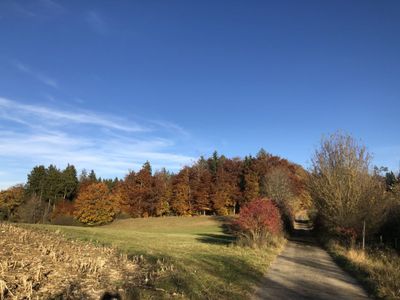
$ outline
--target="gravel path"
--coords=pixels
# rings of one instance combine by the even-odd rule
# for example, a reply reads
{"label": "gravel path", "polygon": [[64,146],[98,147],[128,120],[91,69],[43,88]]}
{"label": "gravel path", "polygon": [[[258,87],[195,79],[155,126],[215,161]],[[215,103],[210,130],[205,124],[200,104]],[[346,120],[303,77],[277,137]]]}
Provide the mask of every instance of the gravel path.
{"label": "gravel path", "polygon": [[262,285],[257,291],[252,299],[283,299],[287,300],[294,299],[320,299],[328,300],[347,299],[351,300],[364,299],[369,299],[366,293],[353,278],[338,267],[326,251],[319,247],[306,231],[298,231],[301,235],[288,241],[286,248],[271,266]]}

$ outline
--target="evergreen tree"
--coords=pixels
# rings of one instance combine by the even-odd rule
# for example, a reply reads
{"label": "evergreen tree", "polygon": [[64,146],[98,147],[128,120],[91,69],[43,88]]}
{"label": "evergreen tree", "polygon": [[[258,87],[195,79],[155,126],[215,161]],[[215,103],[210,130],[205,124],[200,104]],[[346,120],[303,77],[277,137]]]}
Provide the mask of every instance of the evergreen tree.
{"label": "evergreen tree", "polygon": [[88,174],[86,169],[83,169],[81,172],[81,173],[79,177],[79,181],[80,183],[84,182],[88,180]]}
{"label": "evergreen tree", "polygon": [[394,187],[397,182],[397,180],[395,174],[391,171],[392,172],[387,172],[385,176],[385,180],[386,184],[388,190],[393,190]]}
{"label": "evergreen tree", "polygon": [[46,183],[47,179],[47,175],[46,168],[42,165],[33,168],[31,172],[28,176],[27,185],[27,191],[29,195],[36,195],[41,201],[43,196],[45,192]]}
{"label": "evergreen tree", "polygon": [[213,177],[215,177],[217,172],[218,164],[219,159],[217,151],[214,151],[212,157],[208,159],[209,169]]}
{"label": "evergreen tree", "polygon": [[62,198],[64,194],[63,184],[63,180],[61,172],[56,166],[52,165],[51,165],[47,168],[46,193],[46,199],[49,203],[49,205],[51,205],[55,203],[57,199]]}
{"label": "evergreen tree", "polygon": [[63,195],[63,199],[65,199],[72,200],[75,196],[77,192],[78,184],[77,173],[76,168],[72,165],[67,164],[67,166],[62,172]]}
{"label": "evergreen tree", "polygon": [[99,181],[97,179],[97,177],[95,173],[94,170],[91,170],[91,171],[88,176],[88,178],[91,182],[95,182]]}

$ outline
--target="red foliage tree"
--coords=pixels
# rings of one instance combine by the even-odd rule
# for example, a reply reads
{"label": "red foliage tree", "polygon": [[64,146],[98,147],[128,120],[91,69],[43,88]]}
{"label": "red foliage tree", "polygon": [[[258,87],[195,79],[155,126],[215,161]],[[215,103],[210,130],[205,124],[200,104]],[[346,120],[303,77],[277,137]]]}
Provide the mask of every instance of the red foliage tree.
{"label": "red foliage tree", "polygon": [[193,200],[194,204],[193,204],[195,212],[201,214],[206,214],[206,212],[211,211],[211,197],[212,177],[210,172],[204,159],[200,159],[196,165],[191,168],[191,178],[190,183],[193,196]]}
{"label": "red foliage tree", "polygon": [[189,215],[192,213],[191,192],[189,177],[189,169],[190,168],[186,167],[180,171],[175,177],[173,183],[173,196],[171,202],[171,207],[174,212],[178,215]]}

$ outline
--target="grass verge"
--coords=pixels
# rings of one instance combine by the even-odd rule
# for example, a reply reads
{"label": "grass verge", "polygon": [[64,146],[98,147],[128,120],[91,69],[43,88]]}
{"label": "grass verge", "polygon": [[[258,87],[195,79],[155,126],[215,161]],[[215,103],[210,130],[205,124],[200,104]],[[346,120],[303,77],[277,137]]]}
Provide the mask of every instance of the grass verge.
{"label": "grass verge", "polygon": [[64,233],[68,238],[87,240],[101,244],[114,246],[131,255],[144,257],[153,269],[148,275],[148,289],[142,289],[141,298],[167,298],[180,296],[184,298],[195,299],[246,299],[253,293],[254,287],[260,283],[269,265],[283,247],[283,239],[276,245],[261,249],[246,248],[235,246],[233,237],[225,232],[225,226],[228,219],[204,216],[200,217],[175,217],[119,220],[109,225],[98,227],[83,227],[44,225],[32,225],[49,230],[58,230]]}
{"label": "grass verge", "polygon": [[329,252],[339,265],[354,276],[366,289],[366,290],[376,298],[381,299],[400,299],[400,256],[392,250],[386,249],[374,249],[370,248],[363,251],[360,249],[349,249],[341,245],[337,242],[332,240],[326,244],[326,246]]}

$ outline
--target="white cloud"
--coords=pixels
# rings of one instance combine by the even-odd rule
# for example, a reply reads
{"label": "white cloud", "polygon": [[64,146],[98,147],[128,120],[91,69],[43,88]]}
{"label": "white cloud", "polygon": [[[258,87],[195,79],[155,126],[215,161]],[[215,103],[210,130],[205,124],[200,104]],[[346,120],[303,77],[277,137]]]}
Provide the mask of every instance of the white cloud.
{"label": "white cloud", "polygon": [[58,88],[59,87],[58,82],[54,79],[47,76],[40,72],[31,69],[29,66],[18,61],[17,61],[15,62],[14,63],[15,67],[20,71],[29,75],[38,80],[44,84],[54,88]]}
{"label": "white cloud", "polygon": [[[144,125],[138,125],[128,120],[102,115],[94,112],[66,111],[39,105],[29,105],[0,97],[0,164],[2,168],[0,175],[0,188],[25,181],[26,175],[32,167],[38,164],[55,164],[60,167],[65,167],[67,163],[73,164],[79,169],[93,169],[102,177],[124,176],[131,169],[137,170],[147,159],[151,162],[154,169],[166,168],[173,171],[180,169],[184,165],[190,164],[196,159],[188,155],[180,154],[176,140],[182,137],[182,132],[178,129],[173,133],[171,128],[181,128],[170,123],[159,122],[155,128],[153,120]],[[13,175],[7,177],[7,173]]]}
{"label": "white cloud", "polygon": [[107,128],[131,132],[144,131],[148,130],[134,123],[126,124],[122,121],[114,120],[111,118],[90,112],[78,111],[64,111],[43,106],[23,104],[4,98],[0,97],[0,114],[3,113],[3,117],[8,119],[27,124],[26,117],[38,119],[42,122],[45,121],[52,121],[52,125],[70,123],[84,124],[100,126]]}

